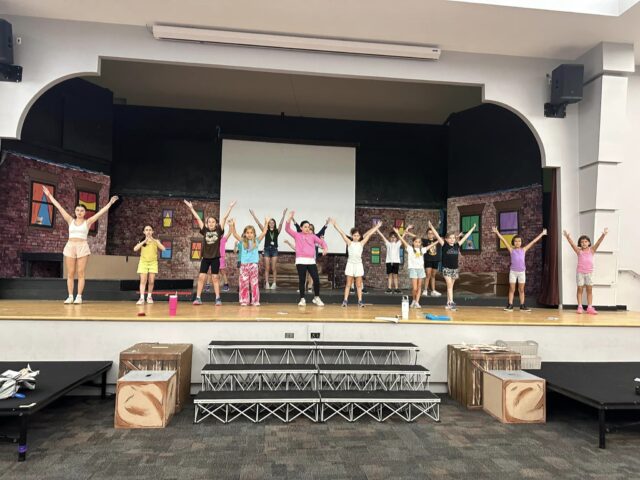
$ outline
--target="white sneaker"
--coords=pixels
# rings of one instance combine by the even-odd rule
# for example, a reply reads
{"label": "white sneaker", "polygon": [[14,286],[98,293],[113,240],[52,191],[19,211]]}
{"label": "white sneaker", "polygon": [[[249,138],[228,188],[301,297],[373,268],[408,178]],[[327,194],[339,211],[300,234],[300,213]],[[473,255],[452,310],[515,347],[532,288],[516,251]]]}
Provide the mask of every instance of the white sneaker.
{"label": "white sneaker", "polygon": [[435,297],[439,297],[443,295],[439,292],[435,290],[432,290],[431,292],[431,296]]}
{"label": "white sneaker", "polygon": [[138,301],[137,300],[136,305],[143,305],[145,301],[144,302],[144,297],[140,297]]}
{"label": "white sneaker", "polygon": [[429,296],[429,292],[426,288],[422,293],[423,298],[424,297],[428,297]]}
{"label": "white sneaker", "polygon": [[268,282],[265,282],[265,287],[263,288],[267,289],[270,289],[270,286]]}
{"label": "white sneaker", "polygon": [[72,304],[74,299],[73,295],[69,295],[71,296],[68,296],[66,300],[65,299],[64,304]]}
{"label": "white sneaker", "polygon": [[151,295],[147,295],[147,303],[149,304],[153,304],[154,302],[154,301]]}
{"label": "white sneaker", "polygon": [[415,302],[415,307],[413,308],[420,309],[422,308],[420,304],[417,302]]}
{"label": "white sneaker", "polygon": [[76,304],[81,304],[83,303],[81,295],[77,295],[73,303]]}
{"label": "white sneaker", "polygon": [[320,298],[321,297],[314,297],[312,301],[312,303],[313,303],[318,306],[324,306],[324,304]]}
{"label": "white sneaker", "polygon": [[298,304],[298,306],[306,306],[306,302],[305,298],[301,298]]}
{"label": "white sneaker", "polygon": [[270,288],[272,289],[276,289],[277,286],[275,281],[274,283],[272,283]]}

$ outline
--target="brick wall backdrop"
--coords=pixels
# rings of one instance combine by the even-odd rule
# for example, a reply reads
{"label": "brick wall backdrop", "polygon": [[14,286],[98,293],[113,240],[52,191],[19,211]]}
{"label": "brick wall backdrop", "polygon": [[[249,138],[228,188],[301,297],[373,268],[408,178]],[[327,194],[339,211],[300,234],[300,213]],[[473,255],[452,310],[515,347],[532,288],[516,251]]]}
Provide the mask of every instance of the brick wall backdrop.
{"label": "brick wall backdrop", "polygon": [[[543,194],[541,184],[520,189],[508,191],[449,198],[447,204],[447,224],[450,231],[458,231],[460,223],[460,214],[458,207],[462,206],[483,204],[484,208],[481,218],[481,250],[480,254],[472,253],[463,253],[460,263],[460,270],[470,272],[490,272],[509,273],[510,258],[507,250],[499,251],[495,235],[490,229],[497,223],[497,214],[494,202],[499,202],[517,199],[522,199],[522,206],[520,210],[520,233],[523,237],[524,244],[528,243],[542,231],[543,225],[542,210]],[[529,296],[539,293],[543,261],[542,254],[542,240],[527,252],[526,258],[527,276],[526,291]]]}
{"label": "brick wall backdrop", "polygon": [[[20,259],[20,252],[34,252],[61,253],[68,238],[68,225],[56,210],[53,228],[29,226],[31,180],[40,172],[44,175],[55,177],[56,192],[55,196],[62,206],[72,215],[75,206],[77,191],[76,182],[80,180],[100,185],[99,200],[99,207],[105,206],[109,199],[110,178],[105,175],[50,163],[7,152],[4,162],[0,167],[0,225],[0,254],[3,260],[0,264],[0,277],[16,277],[23,276],[25,272]],[[104,216],[98,221],[98,234],[89,236],[89,243],[92,253],[104,254],[106,250],[108,217]],[[42,268],[34,268],[33,272],[34,276],[52,276],[57,272],[43,264]]]}

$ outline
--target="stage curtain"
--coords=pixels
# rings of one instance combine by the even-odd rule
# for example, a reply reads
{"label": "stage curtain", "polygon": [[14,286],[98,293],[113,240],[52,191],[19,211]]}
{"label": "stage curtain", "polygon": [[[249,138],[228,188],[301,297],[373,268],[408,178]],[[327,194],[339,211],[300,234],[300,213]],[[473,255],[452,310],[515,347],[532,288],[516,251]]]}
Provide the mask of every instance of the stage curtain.
{"label": "stage curtain", "polygon": [[558,213],[557,170],[553,169],[547,230],[548,230],[544,252],[541,290],[537,300],[540,304],[551,306],[555,306],[559,305],[559,290],[558,279],[559,275],[558,264],[558,243],[559,236]]}

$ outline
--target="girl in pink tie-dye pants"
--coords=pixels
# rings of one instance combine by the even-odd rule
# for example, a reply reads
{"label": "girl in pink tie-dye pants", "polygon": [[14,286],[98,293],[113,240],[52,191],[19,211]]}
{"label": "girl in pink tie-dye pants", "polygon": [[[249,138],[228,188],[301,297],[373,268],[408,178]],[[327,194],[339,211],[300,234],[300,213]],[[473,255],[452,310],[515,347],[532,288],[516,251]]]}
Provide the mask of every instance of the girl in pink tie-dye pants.
{"label": "girl in pink tie-dye pants", "polygon": [[240,262],[239,281],[239,299],[241,306],[246,306],[250,303],[255,306],[259,306],[260,295],[259,290],[259,251],[258,246],[260,242],[265,236],[268,225],[268,220],[264,222],[265,228],[257,239],[254,226],[246,226],[243,231],[241,237],[237,232],[235,226],[235,222],[231,220],[231,232],[238,241],[238,257]]}

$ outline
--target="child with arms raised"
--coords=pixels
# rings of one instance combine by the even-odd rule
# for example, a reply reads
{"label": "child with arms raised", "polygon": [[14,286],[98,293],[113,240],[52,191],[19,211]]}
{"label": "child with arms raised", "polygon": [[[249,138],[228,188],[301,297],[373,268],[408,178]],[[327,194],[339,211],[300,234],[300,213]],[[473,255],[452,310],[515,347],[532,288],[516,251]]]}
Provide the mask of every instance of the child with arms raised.
{"label": "child with arms raised", "polygon": [[256,232],[254,227],[250,225],[245,227],[240,237],[237,232],[235,226],[235,222],[231,220],[230,227],[231,234],[235,237],[238,242],[238,257],[240,262],[239,283],[239,300],[241,306],[246,306],[251,302],[255,306],[259,306],[260,293],[259,290],[259,251],[258,247],[260,242],[266,235],[268,226],[268,218],[267,218],[260,236],[256,239]]}

